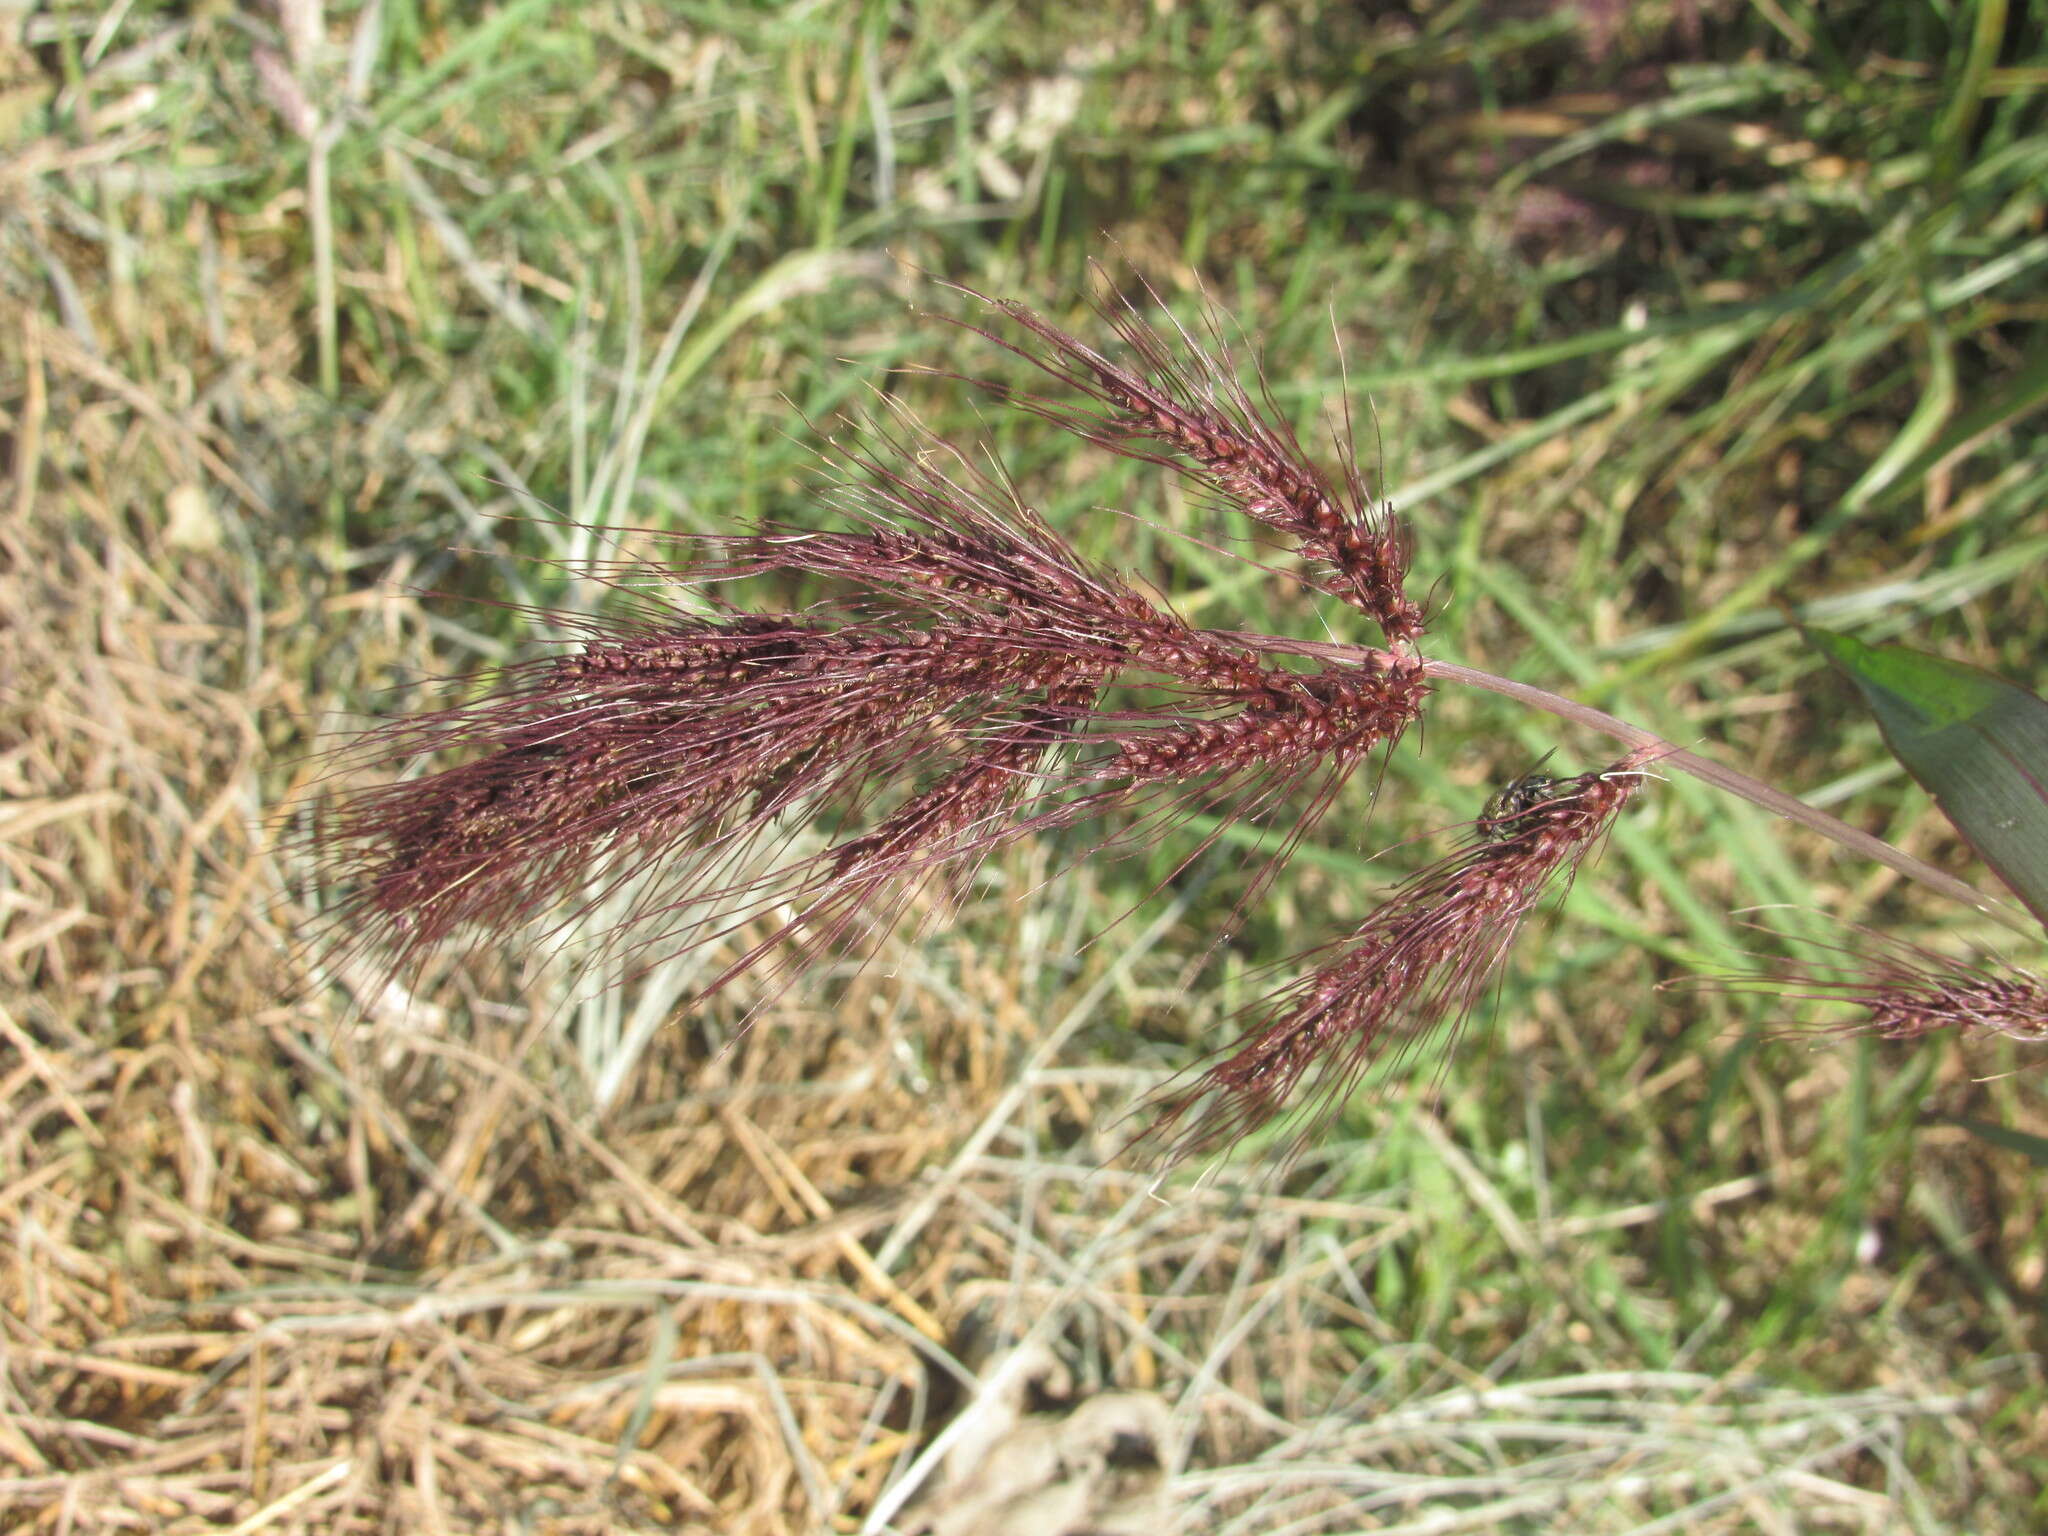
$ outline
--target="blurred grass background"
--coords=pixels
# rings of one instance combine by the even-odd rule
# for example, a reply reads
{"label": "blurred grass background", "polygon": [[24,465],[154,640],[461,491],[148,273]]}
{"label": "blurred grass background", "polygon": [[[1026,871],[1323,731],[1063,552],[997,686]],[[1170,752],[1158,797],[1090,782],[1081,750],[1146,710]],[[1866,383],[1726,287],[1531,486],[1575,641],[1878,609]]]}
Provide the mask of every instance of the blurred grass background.
{"label": "blurred grass background", "polygon": [[[1977,924],[1687,781],[1647,797],[1445,1057],[1403,1063],[1284,1187],[1249,1162],[1196,1191],[1092,1180],[1130,1095],[1220,1037],[1286,956],[1333,937],[1547,748],[1574,772],[1607,750],[1485,699],[1444,696],[1372,796],[1361,784],[1220,952],[1242,871],[1221,855],[1145,902],[1175,854],[1050,876],[1073,849],[1021,849],[938,931],[907,932],[878,967],[804,988],[733,1045],[744,997],[683,1017],[691,961],[609,988],[566,948],[487,947],[398,982],[298,965],[291,941],[317,907],[274,821],[329,735],[547,639],[515,606],[600,603],[573,564],[666,530],[806,515],[811,435],[880,387],[960,442],[990,441],[1050,518],[1216,626],[1372,638],[1246,568],[1104,510],[1190,527],[1183,489],[902,365],[1005,372],[938,278],[1025,300],[1087,336],[1090,259],[1129,263],[1190,315],[1204,286],[1237,320],[1308,442],[1348,403],[1441,610],[1427,649],[1570,693],[1748,768],[1961,873],[1988,880],[1787,624],[1785,609],[2041,682],[2048,471],[2048,23],[2038,5],[1881,3],[996,4],[295,4],[0,10],[0,383],[8,466],[0,655],[0,1203],[8,1223],[0,1508],[40,1529],[862,1529],[931,1430],[964,1329],[1050,1332],[1091,1380],[1168,1391],[1188,1430],[1176,1497],[1204,1530],[2036,1530],[2048,1514],[2040,1317],[2048,1244],[2038,1169],[1960,1122],[2048,1132],[2037,1079],[2010,1047],[1783,1037],[1786,1008],[1653,986],[1755,942],[1728,913],[1775,902],[1950,946],[1994,941]],[[1607,1456],[1529,1405],[1592,1402],[1638,1435]],[[1457,1400],[1473,1425],[1350,1439],[1409,1407]],[[1310,1446],[1353,1476],[1289,1475]],[[1686,1438],[1731,1404],[1727,1444]],[[1492,1419],[1496,1383],[1536,1386]]]}

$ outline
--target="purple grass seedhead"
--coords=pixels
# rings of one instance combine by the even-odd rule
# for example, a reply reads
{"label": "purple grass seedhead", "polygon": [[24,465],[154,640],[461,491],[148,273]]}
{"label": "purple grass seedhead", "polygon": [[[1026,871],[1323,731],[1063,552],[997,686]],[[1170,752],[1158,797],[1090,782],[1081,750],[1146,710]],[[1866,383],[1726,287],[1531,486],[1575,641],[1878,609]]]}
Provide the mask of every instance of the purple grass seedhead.
{"label": "purple grass seedhead", "polygon": [[[589,568],[619,600],[604,617],[544,616],[581,638],[563,654],[502,669],[475,701],[377,728],[343,757],[394,776],[422,759],[454,754],[453,767],[335,796],[316,832],[337,949],[381,948],[401,964],[461,935],[497,935],[606,908],[612,954],[637,963],[717,945],[717,969],[699,999],[751,977],[757,1005],[820,959],[884,936],[921,888],[956,893],[981,859],[1019,837],[1092,823],[1104,829],[1087,853],[1142,850],[1197,813],[1215,818],[1205,849],[1234,821],[1287,816],[1278,852],[1253,873],[1243,900],[1253,900],[1353,774],[1422,717],[1432,665],[1414,652],[1424,616],[1402,589],[1410,551],[1389,507],[1374,505],[1354,468],[1333,481],[1240,383],[1214,325],[1211,346],[1171,345],[1128,308],[1104,311],[1128,358],[1114,361],[1013,303],[996,305],[1036,346],[1005,343],[1094,405],[1004,393],[1092,443],[1193,476],[1223,505],[1292,537],[1310,562],[1310,584],[1373,617],[1391,648],[1323,647],[1199,629],[1133,579],[1086,561],[1027,505],[999,466],[979,464],[905,418],[870,452],[833,447],[818,501],[830,527],[769,524],[738,535],[654,537],[661,559]],[[1302,1099],[1312,1130],[1373,1062],[1473,1008],[1542,892],[1585,860],[1642,781],[1646,748],[1595,774],[1518,779],[1460,851],[1415,875],[1193,1079],[1159,1097],[1146,1134],[1177,1156],[1237,1138]],[[810,596],[793,612],[750,612],[731,594],[760,579]]]}

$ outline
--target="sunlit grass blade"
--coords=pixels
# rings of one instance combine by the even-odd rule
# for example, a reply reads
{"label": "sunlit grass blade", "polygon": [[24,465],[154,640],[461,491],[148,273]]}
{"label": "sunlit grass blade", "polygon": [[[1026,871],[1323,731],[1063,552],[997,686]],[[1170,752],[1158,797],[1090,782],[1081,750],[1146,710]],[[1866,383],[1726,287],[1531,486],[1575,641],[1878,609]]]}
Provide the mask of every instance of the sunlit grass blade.
{"label": "sunlit grass blade", "polygon": [[1900,646],[1871,647],[1850,636],[1809,627],[1807,636],[1862,691],[1895,755],[1928,791],[1958,830],[2039,919],[2048,924],[2048,701],[1982,669]]}

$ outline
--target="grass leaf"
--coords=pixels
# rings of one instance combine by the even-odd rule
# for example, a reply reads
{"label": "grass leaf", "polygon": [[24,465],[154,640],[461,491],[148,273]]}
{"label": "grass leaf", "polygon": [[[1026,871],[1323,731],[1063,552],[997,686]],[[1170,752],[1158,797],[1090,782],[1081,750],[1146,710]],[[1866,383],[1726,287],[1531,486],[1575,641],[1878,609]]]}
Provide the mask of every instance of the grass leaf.
{"label": "grass leaf", "polygon": [[2037,1167],[2048,1168],[2048,1138],[2015,1130],[1990,1122],[1964,1116],[1944,1117],[1943,1123],[1959,1126],[1987,1143],[2024,1156]]}
{"label": "grass leaf", "polygon": [[1803,633],[1861,689],[1895,755],[1932,796],[1961,834],[2042,921],[2048,924],[2048,704],[2031,692],[1979,668],[1897,645],[1871,647],[1850,636],[1807,626]]}

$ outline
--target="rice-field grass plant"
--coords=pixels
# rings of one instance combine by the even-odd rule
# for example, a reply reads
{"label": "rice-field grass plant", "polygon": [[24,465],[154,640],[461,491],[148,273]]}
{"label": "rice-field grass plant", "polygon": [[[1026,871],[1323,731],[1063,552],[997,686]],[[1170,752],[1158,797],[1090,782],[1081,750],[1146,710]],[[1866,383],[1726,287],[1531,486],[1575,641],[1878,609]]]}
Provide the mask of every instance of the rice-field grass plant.
{"label": "rice-field grass plant", "polygon": [[[1671,998],[1648,987],[1742,939],[1726,910],[1784,901],[1944,946],[1991,936],[1981,920],[1667,766],[1511,967],[1436,1092],[1363,1098],[1274,1190],[1252,1162],[1148,1194],[1152,1168],[1113,1169],[1115,1107],[1228,1026],[1281,956],[1350,927],[1438,845],[1415,836],[1534,771],[1562,778],[1611,759],[1580,728],[1466,687],[1431,694],[1426,732],[1361,772],[1204,972],[1242,884],[1205,862],[1137,920],[1111,926],[1210,829],[1040,885],[1091,833],[1059,828],[991,857],[940,942],[894,942],[858,977],[792,988],[720,1057],[749,985],[675,1023],[719,945],[587,999],[516,943],[430,965],[412,993],[366,978],[305,990],[276,963],[296,865],[261,835],[318,730],[396,709],[395,686],[532,654],[527,614],[409,596],[422,587],[588,615],[605,596],[521,557],[583,562],[632,524],[728,531],[765,512],[798,520],[803,431],[904,360],[981,372],[976,343],[910,322],[885,251],[1044,308],[1075,292],[1104,229],[1182,304],[1197,272],[1258,337],[1283,414],[1320,452],[1319,402],[1372,400],[1430,624],[1418,650],[1567,693],[1756,774],[1959,873],[1956,842],[1769,599],[1871,641],[1897,636],[2032,682],[2043,647],[2044,152],[2039,11],[1983,6],[1176,4],[1013,9],[960,0],[785,7],[57,4],[0,19],[4,615],[0,628],[0,1241],[2,1528],[665,1531],[771,1536],[859,1526],[903,1485],[946,1411],[956,1329],[983,1312],[1052,1340],[1090,1384],[1156,1391],[1190,1430],[1171,1488],[1189,1531],[1373,1527],[2038,1532],[2044,1522],[2040,1171],[1977,1126],[2042,1130],[2038,1079],[2013,1041],[1771,1039],[1785,996]],[[1191,622],[1315,639],[1377,640],[1364,616],[1180,539],[1182,485],[929,380],[896,391],[951,442],[992,434],[1027,500],[1086,553],[1154,574]],[[531,489],[570,519],[494,523]]]}
{"label": "rice-field grass plant", "polygon": [[[1622,739],[1623,753],[1586,773],[1518,776],[1453,838],[1453,851],[1397,884],[1349,934],[1327,935],[1191,1070],[1137,1111],[1137,1138],[1172,1157],[1224,1148],[1292,1113],[1297,1153],[1374,1067],[1460,1025],[1481,1005],[1532,910],[1583,864],[1650,778],[1680,770],[1750,799],[2024,932],[2024,919],[1955,877],[1768,786],[1585,705],[1425,654],[1429,615],[1398,511],[1367,488],[1348,416],[1332,430],[1333,470],[1287,427],[1255,370],[1248,380],[1213,304],[1193,326],[1151,320],[1160,296],[1143,282],[1098,307],[1112,338],[1098,348],[1020,304],[960,290],[989,320],[970,326],[1052,380],[1057,392],[955,377],[1088,443],[1190,481],[1205,539],[1336,613],[1369,620],[1381,643],[1311,642],[1192,624],[1158,580],[1086,559],[1029,505],[998,459],[886,408],[859,445],[830,444],[817,526],[773,520],[736,533],[654,536],[658,556],[583,564],[577,573],[619,594],[602,615],[535,615],[573,639],[557,653],[497,670],[464,703],[376,727],[341,755],[350,769],[457,762],[331,796],[314,819],[313,843],[329,888],[330,955],[375,953],[402,967],[449,941],[610,914],[601,946],[631,966],[712,950],[692,1006],[750,977],[768,998],[843,951],[870,951],[922,890],[958,893],[990,854],[1025,837],[1089,826],[1078,857],[1103,859],[1158,845],[1195,817],[1210,829],[1177,858],[1174,880],[1235,826],[1271,833],[1238,906],[1256,902],[1342,786],[1415,733],[1442,687],[1481,687]],[[2002,1033],[2035,1040],[2048,1016],[2031,983],[1942,983],[1890,961],[1820,994],[1864,1002],[1880,1035],[1986,1028],[1990,1010],[2014,1015]],[[1244,526],[1285,542],[1284,554],[1250,543]]]}

